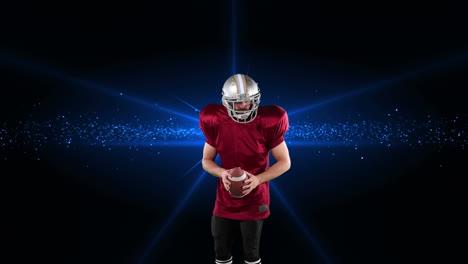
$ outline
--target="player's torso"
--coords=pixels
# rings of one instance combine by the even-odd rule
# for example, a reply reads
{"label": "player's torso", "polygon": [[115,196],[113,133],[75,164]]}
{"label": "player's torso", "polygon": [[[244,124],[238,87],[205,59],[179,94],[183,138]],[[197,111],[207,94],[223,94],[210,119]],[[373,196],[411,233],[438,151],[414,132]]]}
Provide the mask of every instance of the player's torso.
{"label": "player's torso", "polygon": [[262,116],[258,115],[251,123],[238,123],[231,119],[227,113],[223,112],[218,125],[218,134],[216,142],[216,148],[225,168],[231,168],[239,166],[244,169],[252,173],[258,173],[260,168],[263,171],[268,165],[268,156],[269,150],[267,149],[266,142],[262,127]]}
{"label": "player's torso", "polygon": [[258,158],[263,159],[268,152],[265,143],[265,139],[258,123],[254,121],[247,124],[241,124],[233,122],[225,123],[219,125],[217,146],[217,150],[221,157],[226,157],[222,160],[226,163],[231,163],[233,167],[248,163],[250,163]]}

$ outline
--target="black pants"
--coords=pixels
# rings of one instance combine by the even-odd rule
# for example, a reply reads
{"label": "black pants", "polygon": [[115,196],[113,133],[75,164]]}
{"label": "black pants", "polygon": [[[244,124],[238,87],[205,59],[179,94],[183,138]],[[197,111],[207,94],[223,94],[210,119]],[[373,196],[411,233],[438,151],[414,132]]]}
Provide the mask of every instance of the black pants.
{"label": "black pants", "polygon": [[244,259],[245,261],[254,262],[260,259],[260,255],[259,251],[261,232],[262,230],[263,220],[245,221],[228,219],[219,217],[213,215],[211,222],[211,229],[214,240],[214,247],[215,255],[217,260],[229,260],[232,256],[231,251],[236,233],[239,229],[241,234]]}

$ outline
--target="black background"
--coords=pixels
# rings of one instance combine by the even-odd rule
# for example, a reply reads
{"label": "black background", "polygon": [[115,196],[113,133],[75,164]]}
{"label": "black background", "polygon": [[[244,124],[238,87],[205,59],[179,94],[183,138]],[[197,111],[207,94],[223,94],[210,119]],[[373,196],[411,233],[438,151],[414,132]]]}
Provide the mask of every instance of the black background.
{"label": "black background", "polygon": [[[103,68],[149,60],[165,64],[171,61],[203,64],[205,59],[223,54],[229,60],[231,45],[231,3],[227,1],[201,1],[185,2],[174,1],[157,3],[48,3],[44,2],[8,4],[1,8],[1,34],[2,62],[1,117],[8,122],[25,119],[37,102],[59,98],[78,91],[65,91],[11,65],[4,53],[42,62],[69,73],[86,75]],[[328,6],[313,2],[306,5],[295,1],[240,1],[236,3],[239,57],[246,62],[250,56],[262,57],[267,62],[295,61],[294,69],[313,61],[324,61],[362,67],[383,75],[391,75],[444,58],[466,53],[468,42],[466,31],[467,19],[462,6],[387,3],[377,6],[362,5]],[[333,263],[419,263],[433,260],[452,264],[461,252],[461,223],[463,185],[461,181],[465,174],[466,151],[457,148],[452,150],[408,153],[395,157],[399,152],[384,154],[388,160],[398,160],[399,167],[386,168],[384,160],[376,166],[382,175],[396,175],[386,186],[323,206],[307,207],[312,199],[295,197],[297,209]],[[9,161],[1,161],[5,208],[4,217],[11,221],[4,225],[6,244],[14,248],[13,255],[18,262],[24,258],[53,263],[137,263],[135,259],[151,238],[155,228],[163,225],[175,204],[162,201],[156,204],[131,202],[77,181],[83,171],[54,164],[64,154],[58,149],[48,149],[49,158],[40,163],[26,153],[30,150],[19,147],[9,151]],[[182,217],[173,218],[175,229],[169,229],[162,242],[147,259],[145,263],[163,263],[172,259],[172,263],[212,263],[213,259],[209,228],[210,204],[198,207],[204,198],[211,199],[210,194],[204,194],[189,203]],[[262,246],[264,263],[326,263],[304,238],[284,209],[277,208],[277,214],[266,223]],[[466,86],[466,71],[457,67],[455,78],[443,79],[444,71],[435,76],[432,86],[415,86],[407,93],[425,98],[434,112],[449,116],[466,114],[465,97],[460,95]],[[299,160],[313,155],[302,148],[292,155]],[[440,170],[434,169],[441,163],[449,165]],[[356,165],[357,171],[366,169]],[[272,202],[281,203],[274,197]],[[171,173],[163,170],[157,173]]]}

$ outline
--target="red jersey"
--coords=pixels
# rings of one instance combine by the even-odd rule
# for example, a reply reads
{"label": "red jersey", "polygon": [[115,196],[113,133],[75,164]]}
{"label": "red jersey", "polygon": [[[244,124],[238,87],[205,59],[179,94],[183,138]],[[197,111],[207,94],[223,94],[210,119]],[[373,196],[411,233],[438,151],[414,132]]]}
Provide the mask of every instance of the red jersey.
{"label": "red jersey", "polygon": [[[206,137],[206,142],[215,148],[221,159],[221,166],[226,169],[230,169],[235,167],[239,167],[255,176],[265,171],[269,168],[269,151],[284,141],[284,136],[289,127],[287,112],[281,107],[272,105],[268,106],[259,106],[257,116],[251,123],[237,123],[229,116],[226,107],[220,104],[210,104],[203,108],[200,113],[200,127]],[[218,180],[216,194],[216,199],[213,214],[220,217],[239,220],[258,220],[266,218],[270,215],[270,203],[269,182],[265,182],[259,185],[246,196],[242,198],[234,198],[224,187],[221,179]]]}

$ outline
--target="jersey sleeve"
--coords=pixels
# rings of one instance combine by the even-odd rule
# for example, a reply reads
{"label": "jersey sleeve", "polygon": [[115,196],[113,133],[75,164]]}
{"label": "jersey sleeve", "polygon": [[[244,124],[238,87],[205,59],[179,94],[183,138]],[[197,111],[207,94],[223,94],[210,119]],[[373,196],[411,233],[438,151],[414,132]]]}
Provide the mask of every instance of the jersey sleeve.
{"label": "jersey sleeve", "polygon": [[199,126],[206,138],[206,143],[214,147],[216,147],[216,143],[217,127],[216,116],[214,113],[214,106],[210,105],[208,105],[201,110],[199,116]]}
{"label": "jersey sleeve", "polygon": [[284,141],[284,136],[289,128],[289,121],[287,113],[284,109],[278,106],[272,106],[266,119],[265,133],[267,148],[271,150],[277,146]]}

